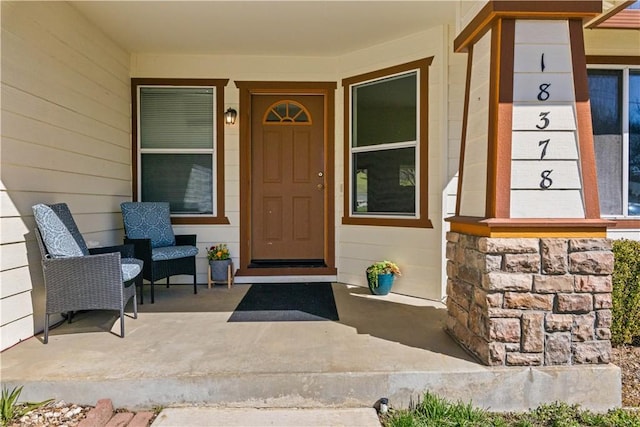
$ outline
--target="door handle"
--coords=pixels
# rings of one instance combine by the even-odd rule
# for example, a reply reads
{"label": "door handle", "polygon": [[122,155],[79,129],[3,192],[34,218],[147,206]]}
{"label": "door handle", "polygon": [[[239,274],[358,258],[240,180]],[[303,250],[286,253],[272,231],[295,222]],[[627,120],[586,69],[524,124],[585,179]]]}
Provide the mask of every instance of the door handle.
{"label": "door handle", "polygon": [[317,187],[318,190],[321,191],[324,189],[324,184],[318,184]]}

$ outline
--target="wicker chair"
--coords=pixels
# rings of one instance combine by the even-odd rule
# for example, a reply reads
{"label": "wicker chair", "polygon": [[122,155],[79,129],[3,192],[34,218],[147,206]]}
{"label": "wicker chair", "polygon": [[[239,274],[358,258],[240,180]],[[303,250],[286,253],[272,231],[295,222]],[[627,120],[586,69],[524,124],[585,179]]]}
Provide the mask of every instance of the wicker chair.
{"label": "wicker chair", "polygon": [[[154,303],[154,287],[155,281],[166,278],[168,288],[170,283],[170,276],[183,274],[188,275],[193,275],[193,282],[194,294],[197,294],[196,269],[196,256],[198,252],[196,245],[196,235],[174,235],[170,217],[170,205],[166,202],[126,202],[121,204],[125,233],[125,244],[134,244],[136,257],[144,260],[143,277],[150,282],[151,290],[151,303]],[[141,291],[141,304],[143,303]]]}
{"label": "wicker chair", "polygon": [[129,300],[133,298],[133,317],[137,319],[136,285],[142,286],[142,275],[143,261],[134,258],[134,248],[130,245],[96,248],[88,249],[66,203],[49,205],[41,204],[33,206],[36,223],[35,235],[39,246],[46,293],[45,308],[44,343],[48,343],[50,314],[68,313],[70,322],[74,311],[89,310],[118,310],[120,315],[120,336],[124,338],[124,309]]}

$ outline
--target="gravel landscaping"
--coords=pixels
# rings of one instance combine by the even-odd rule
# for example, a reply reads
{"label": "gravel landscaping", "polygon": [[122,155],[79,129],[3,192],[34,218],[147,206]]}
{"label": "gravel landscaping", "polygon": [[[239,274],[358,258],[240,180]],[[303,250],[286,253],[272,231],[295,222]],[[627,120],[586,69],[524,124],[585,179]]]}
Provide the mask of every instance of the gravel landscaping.
{"label": "gravel landscaping", "polygon": [[612,357],[612,362],[621,368],[622,372],[622,402],[624,407],[636,407],[640,408],[640,342],[637,346],[622,346],[613,348]]}

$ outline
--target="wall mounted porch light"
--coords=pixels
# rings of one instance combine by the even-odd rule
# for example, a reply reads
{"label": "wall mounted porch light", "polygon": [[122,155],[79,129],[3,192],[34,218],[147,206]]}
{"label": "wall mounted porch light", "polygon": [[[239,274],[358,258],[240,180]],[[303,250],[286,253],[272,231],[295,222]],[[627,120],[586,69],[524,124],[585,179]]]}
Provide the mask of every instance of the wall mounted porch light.
{"label": "wall mounted porch light", "polygon": [[227,125],[231,125],[235,124],[237,116],[237,112],[236,110],[232,108],[228,108],[224,114],[225,118],[225,122]]}

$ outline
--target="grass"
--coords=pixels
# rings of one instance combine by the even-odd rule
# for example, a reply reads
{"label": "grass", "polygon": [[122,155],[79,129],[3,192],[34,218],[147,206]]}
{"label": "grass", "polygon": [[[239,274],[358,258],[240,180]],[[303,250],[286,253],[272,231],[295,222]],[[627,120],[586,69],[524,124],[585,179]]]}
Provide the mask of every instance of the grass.
{"label": "grass", "polygon": [[640,412],[634,412],[621,409],[615,409],[603,414],[594,413],[587,410],[581,410],[578,405],[570,405],[558,402],[550,404],[544,404],[535,409],[522,413],[496,413],[474,407],[469,403],[458,402],[454,403],[428,392],[424,396],[423,400],[409,405],[409,409],[403,410],[391,410],[381,418],[384,427],[559,427],[640,427]]}
{"label": "grass", "polygon": [[2,389],[0,397],[0,425],[5,426],[9,424],[12,421],[19,418],[23,415],[32,410],[48,403],[54,399],[46,400],[42,402],[33,403],[29,402],[25,403],[17,403],[22,390],[22,386],[20,387],[14,387],[10,392],[6,387]]}

